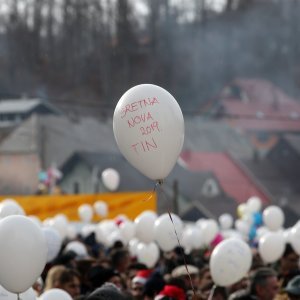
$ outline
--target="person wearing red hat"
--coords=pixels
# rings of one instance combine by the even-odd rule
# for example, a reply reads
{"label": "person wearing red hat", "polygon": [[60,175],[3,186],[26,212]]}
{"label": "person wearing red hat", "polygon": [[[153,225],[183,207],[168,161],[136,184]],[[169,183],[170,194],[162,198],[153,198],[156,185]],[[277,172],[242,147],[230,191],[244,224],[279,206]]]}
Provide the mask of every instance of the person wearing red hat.
{"label": "person wearing red hat", "polygon": [[152,272],[152,270],[146,269],[142,270],[139,270],[133,278],[131,282],[131,287],[130,291],[133,299],[135,300],[139,300],[143,299],[143,297],[144,287],[146,283]]}
{"label": "person wearing red hat", "polygon": [[186,296],[184,290],[181,288],[177,286],[173,285],[167,285],[169,284],[165,285],[163,289],[154,299],[157,300],[169,299],[176,300],[186,300]]}

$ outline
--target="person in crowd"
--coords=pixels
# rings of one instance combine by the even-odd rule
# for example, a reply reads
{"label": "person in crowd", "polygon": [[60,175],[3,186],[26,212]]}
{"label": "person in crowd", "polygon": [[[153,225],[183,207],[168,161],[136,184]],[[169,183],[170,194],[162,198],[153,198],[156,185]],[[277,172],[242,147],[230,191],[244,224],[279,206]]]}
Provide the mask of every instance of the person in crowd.
{"label": "person in crowd", "polygon": [[[80,275],[76,270],[63,267],[59,269],[57,265],[57,268],[55,266],[56,269],[52,272],[51,273],[52,269],[50,269],[49,273],[48,273],[46,282],[46,286],[45,290],[53,288],[57,288],[62,289],[69,293],[70,295],[73,299],[79,296],[81,291],[81,281]],[[48,280],[48,276],[52,276],[53,277]]]}
{"label": "person in crowd", "polygon": [[208,265],[207,265],[200,269],[199,274],[199,278],[198,289],[201,291],[207,291],[208,286],[210,288],[213,284],[212,278],[211,276],[210,269]]}
{"label": "person in crowd", "polygon": [[57,281],[60,276],[60,274],[67,268],[63,265],[55,265],[49,269],[45,279],[45,282],[44,291],[46,291],[50,289],[54,288],[54,285]]}
{"label": "person in crowd", "polygon": [[160,269],[155,269],[151,274],[144,285],[143,300],[153,300],[163,288],[164,287],[166,283],[164,279]]}
{"label": "person in crowd", "polygon": [[146,283],[152,272],[152,270],[146,269],[145,269],[137,272],[134,278],[132,279],[131,284],[130,291],[133,299],[136,300],[142,300],[144,295],[144,288]]}
{"label": "person in crowd", "polygon": [[155,300],[166,300],[164,299],[173,300],[187,300],[186,293],[186,288],[184,280],[179,278],[171,278],[165,285],[163,288],[154,299]]}
{"label": "person in crowd", "polygon": [[279,261],[278,272],[278,276],[280,284],[280,287],[283,289],[291,279],[298,275],[300,275],[299,262],[299,256],[294,250],[291,244],[287,243],[283,254]]}
{"label": "person in crowd", "polygon": [[90,284],[91,291],[101,286],[106,283],[112,283],[116,285],[119,289],[122,289],[123,287],[120,274],[115,270],[113,268],[105,267],[104,267],[100,265],[96,265],[91,267],[87,273],[87,279]]}
{"label": "person in crowd", "polygon": [[232,294],[229,298],[231,300],[274,300],[279,290],[279,284],[276,271],[269,267],[262,267],[254,271],[250,276],[250,285],[248,291],[238,291]]}
{"label": "person in crowd", "polygon": [[96,289],[86,297],[86,300],[125,300],[127,299],[123,293],[112,283],[106,283],[100,287]]}
{"label": "person in crowd", "polygon": [[290,280],[284,290],[287,296],[287,298],[285,299],[292,300],[300,300],[300,275],[298,275],[294,277],[294,278]]}
{"label": "person in crowd", "polygon": [[127,270],[126,275],[126,280],[127,278],[126,285],[128,287],[132,286],[131,285],[132,280],[140,270],[144,270],[148,268],[147,267],[145,264],[133,261],[134,262],[131,262]]}
{"label": "person in crowd", "polygon": [[199,270],[196,266],[189,264],[185,265],[181,265],[177,267],[172,271],[171,276],[174,278],[180,278],[184,280],[186,288],[187,286],[188,288],[188,290],[192,291],[197,289],[199,284]]}

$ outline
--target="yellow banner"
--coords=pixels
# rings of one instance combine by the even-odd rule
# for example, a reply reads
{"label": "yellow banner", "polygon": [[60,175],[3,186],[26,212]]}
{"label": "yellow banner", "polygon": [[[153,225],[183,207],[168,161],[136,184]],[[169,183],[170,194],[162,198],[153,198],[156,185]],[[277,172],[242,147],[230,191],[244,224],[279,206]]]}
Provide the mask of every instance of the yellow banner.
{"label": "yellow banner", "polygon": [[[83,204],[88,204],[92,205],[97,201],[102,201],[106,203],[108,207],[108,215],[106,218],[111,219],[119,215],[125,215],[132,220],[142,212],[145,210],[149,210],[156,211],[156,193],[151,191],[146,192],[118,193],[89,194],[73,195],[47,195],[13,196],[0,196],[0,201],[9,198],[16,200],[23,208],[28,216],[31,215],[37,216],[41,220],[53,217],[57,214],[65,214],[70,221],[79,221],[78,210],[79,206]],[[100,217],[95,216],[93,221],[100,221]]]}

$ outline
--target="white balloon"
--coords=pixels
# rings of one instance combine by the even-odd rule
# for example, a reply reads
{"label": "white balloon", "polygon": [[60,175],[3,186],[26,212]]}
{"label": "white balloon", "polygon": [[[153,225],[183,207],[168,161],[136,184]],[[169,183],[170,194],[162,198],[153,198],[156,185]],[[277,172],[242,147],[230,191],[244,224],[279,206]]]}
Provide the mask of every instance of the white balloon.
{"label": "white balloon", "polygon": [[122,242],[123,245],[126,245],[127,243],[126,241],[122,236],[119,229],[117,229],[111,233],[108,237],[107,240],[107,244],[105,245],[109,247],[113,246],[114,243],[118,241]]}
{"label": "white balloon", "polygon": [[139,243],[139,240],[136,238],[132,238],[134,239],[130,240],[128,247],[131,257],[136,257],[137,255],[137,247]]}
{"label": "white balloon", "polygon": [[0,204],[0,219],[8,216],[15,215],[25,215],[25,213],[23,209],[18,203],[14,201],[9,199],[8,201],[8,199],[3,201]]}
{"label": "white balloon", "polygon": [[128,220],[122,222],[119,227],[120,232],[124,240],[128,243],[135,235],[136,229],[135,230],[135,225],[132,221]]}
{"label": "white balloon", "polygon": [[157,262],[159,258],[159,254],[160,254],[158,246],[157,247],[156,243],[153,242],[148,244],[140,243],[138,244],[137,249],[137,258],[139,262],[144,264],[149,268],[153,268]]}
{"label": "white balloon", "polygon": [[283,226],[284,222],[284,214],[281,208],[277,206],[273,205],[272,206],[268,206],[268,207],[264,209],[263,214],[263,221],[266,226],[272,231],[276,231],[280,229]]}
{"label": "white balloon", "polygon": [[184,121],[181,109],[173,96],[166,90],[158,86],[150,84],[143,84],[132,87],[124,94],[119,101],[115,109],[113,119],[113,130],[116,141],[121,152],[130,163],[143,174],[153,180],[161,180],[165,178],[173,168],[182,149],[184,138]]}
{"label": "white balloon", "polygon": [[243,220],[239,219],[238,218],[235,222],[235,227],[239,233],[240,232],[242,235],[247,236],[248,236],[250,229],[250,224]]}
{"label": "white balloon", "polygon": [[120,182],[120,177],[119,172],[112,168],[108,168],[104,170],[101,175],[102,181],[106,188],[110,190],[110,191],[114,191],[117,190],[118,187]]}
{"label": "white balloon", "polygon": [[[0,287],[0,300],[17,300],[18,298],[17,294],[13,293],[12,293],[8,291],[4,288],[1,285]],[[20,293],[20,299],[23,300],[36,300],[36,295],[33,289],[31,288],[30,288],[23,293]]]}
{"label": "white balloon", "polygon": [[259,197],[253,196],[254,197],[250,197],[247,202],[247,210],[251,213],[259,212],[261,210],[262,204],[261,199]]}
{"label": "white balloon", "polygon": [[42,227],[42,225],[43,225],[41,221],[37,216],[31,215],[27,217],[30,219],[40,227]]}
{"label": "white balloon", "polygon": [[271,263],[275,262],[283,255],[285,248],[285,241],[282,232],[269,232],[265,234],[259,239],[258,251],[261,257],[265,263]]}
{"label": "white balloon", "polygon": [[186,226],[188,227],[184,228],[182,236],[181,244],[183,247],[183,248],[188,250],[199,249],[203,246],[203,237],[200,228],[199,228],[196,226]]}
{"label": "white balloon", "polygon": [[180,242],[182,236],[183,230],[183,224],[180,218],[176,215],[171,213],[171,219],[168,213],[166,213],[157,218],[157,219],[154,224],[154,235],[155,239],[158,244],[159,247],[164,251],[169,251],[173,249],[177,246],[179,245],[178,240],[178,238]]}
{"label": "white balloon", "polygon": [[51,227],[44,227],[43,229],[42,227],[43,234],[44,234],[47,245],[47,262],[49,262],[53,260],[58,254],[61,248],[62,244],[62,239],[60,235],[57,230]]}
{"label": "white balloon", "polygon": [[5,218],[0,221],[0,238],[1,242],[0,261],[0,284],[9,291],[15,293],[20,293],[24,292],[32,286],[42,272],[46,263],[47,255],[47,244],[41,228],[28,218],[24,216],[13,215]]}
{"label": "white balloon", "polygon": [[94,233],[96,229],[96,225],[94,224],[87,224],[82,227],[80,232],[82,237],[85,238],[89,236],[90,234]]}
{"label": "white balloon", "polygon": [[201,227],[201,232],[203,236],[203,242],[207,245],[209,245],[213,240],[216,236],[219,231],[218,223],[213,219],[208,219]]}
{"label": "white balloon", "polygon": [[266,234],[270,232],[268,228],[264,226],[262,226],[258,228],[256,232],[256,236],[258,240]]}
{"label": "white balloon", "polygon": [[71,251],[75,252],[78,256],[82,257],[86,257],[88,255],[86,246],[82,243],[78,241],[72,241],[68,243],[65,248],[65,251]]}
{"label": "white balloon", "polygon": [[94,209],[97,215],[101,217],[106,217],[108,213],[108,208],[107,204],[103,201],[96,201],[94,204]]}
{"label": "white balloon", "polygon": [[93,216],[93,209],[91,205],[87,204],[81,204],[78,209],[78,213],[80,220],[87,223],[91,221]]}
{"label": "white balloon", "polygon": [[148,243],[152,242],[154,239],[154,224],[157,218],[157,214],[155,212],[146,210],[139,215],[134,220],[136,232],[136,236],[141,242]]}
{"label": "white balloon", "polygon": [[222,214],[219,218],[219,223],[222,230],[227,230],[231,228],[233,224],[233,218],[230,214],[226,213]]}
{"label": "white balloon", "polygon": [[54,227],[60,234],[63,240],[67,235],[68,227],[69,223],[68,218],[63,214],[59,214],[54,217],[55,218],[50,219],[48,223],[47,222],[47,226]]}
{"label": "white balloon", "polygon": [[296,224],[295,227],[294,225],[290,231],[290,232],[289,236],[291,244],[295,252],[299,255],[300,255],[300,226]]}
{"label": "white balloon", "polygon": [[250,269],[252,261],[252,255],[251,250],[247,243],[239,239],[233,238],[229,238],[219,243],[214,249],[210,258],[210,269],[213,280],[217,285],[226,287],[231,285],[237,282],[241,279],[247,274]]}
{"label": "white balloon", "polygon": [[39,297],[39,300],[72,300],[72,297],[65,291],[61,289],[54,288],[46,291]]}
{"label": "white balloon", "polygon": [[70,224],[68,226],[67,224],[66,237],[71,240],[72,240],[76,238],[77,236],[77,231],[74,225]]}

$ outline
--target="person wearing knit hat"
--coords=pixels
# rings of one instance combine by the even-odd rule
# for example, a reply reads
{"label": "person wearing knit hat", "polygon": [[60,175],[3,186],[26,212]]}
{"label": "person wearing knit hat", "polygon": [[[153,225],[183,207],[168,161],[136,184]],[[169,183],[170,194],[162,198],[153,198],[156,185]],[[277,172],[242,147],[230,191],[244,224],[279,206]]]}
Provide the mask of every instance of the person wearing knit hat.
{"label": "person wearing knit hat", "polygon": [[122,293],[114,284],[110,283],[106,283],[99,288],[98,288],[94,291],[88,296],[87,296],[86,300],[125,300],[126,298]]}
{"label": "person wearing knit hat", "polygon": [[152,270],[146,269],[142,270],[139,270],[133,278],[131,282],[131,292],[133,299],[138,300],[143,299],[143,297],[144,287],[146,283],[152,272]]}

